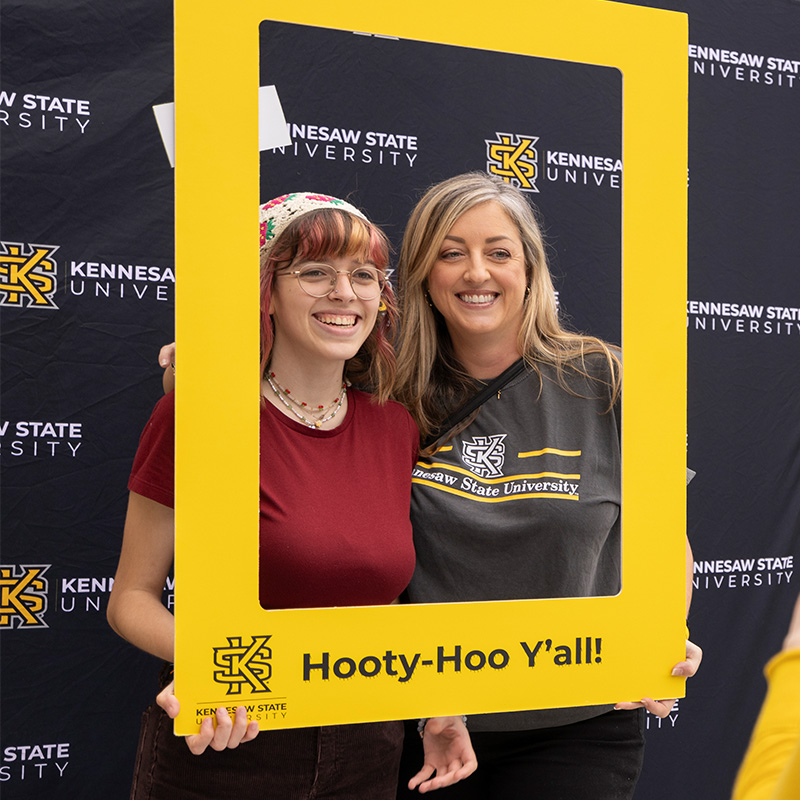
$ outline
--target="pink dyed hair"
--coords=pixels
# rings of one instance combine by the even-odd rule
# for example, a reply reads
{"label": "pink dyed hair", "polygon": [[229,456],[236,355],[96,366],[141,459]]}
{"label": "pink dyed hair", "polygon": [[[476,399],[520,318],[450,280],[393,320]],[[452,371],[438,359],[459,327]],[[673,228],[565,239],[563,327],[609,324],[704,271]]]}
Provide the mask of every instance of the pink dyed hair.
{"label": "pink dyed hair", "polygon": [[[260,279],[261,329],[261,370],[263,375],[269,362],[274,338],[273,322],[268,312],[275,273],[296,261],[323,261],[327,258],[352,257],[371,262],[381,270],[385,270],[389,262],[389,243],[382,231],[372,223],[337,208],[322,208],[304,214],[293,221],[280,235],[267,255],[262,254]],[[370,391],[379,402],[386,402],[392,390],[396,371],[396,357],[390,341],[398,319],[397,305],[391,284],[387,282],[381,296],[382,309],[375,326],[357,354],[345,364],[345,377],[358,387]]]}

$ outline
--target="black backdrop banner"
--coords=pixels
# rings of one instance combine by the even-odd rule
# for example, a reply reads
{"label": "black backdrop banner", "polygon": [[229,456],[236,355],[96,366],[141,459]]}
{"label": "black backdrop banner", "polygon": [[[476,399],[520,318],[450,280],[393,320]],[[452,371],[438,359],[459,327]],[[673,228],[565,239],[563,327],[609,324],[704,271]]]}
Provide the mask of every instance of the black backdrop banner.
{"label": "black backdrop banner", "polygon": [[[128,474],[140,431],[160,393],[157,348],[172,338],[174,285],[172,173],[151,108],[172,100],[172,8],[155,0],[3,0],[0,10],[0,496],[0,792],[11,798],[127,798],[140,713],[155,693],[157,661],[116,638],[104,619],[120,545]],[[787,0],[694,0],[643,4],[690,14],[689,305],[689,464],[699,472],[689,489],[689,532],[696,558],[691,634],[705,649],[704,666],[668,719],[648,718],[648,755],[637,798],[727,798],[763,694],[762,665],[779,646],[798,589],[793,567],[799,549],[800,419],[792,404],[800,389],[795,363],[800,339],[800,230],[794,221],[800,174],[795,142],[800,123],[800,4]],[[562,312],[577,328],[620,341],[621,76],[616,69],[265,22],[261,27],[261,85],[276,85],[293,144],[261,153],[261,200],[292,191],[319,191],[348,197],[384,228],[397,247],[409,210],[422,190],[440,178],[472,169],[508,173],[508,148],[522,148],[513,175],[542,211]],[[209,98],[209,112],[226,124],[223,100]],[[659,275],[653,275],[653,304],[658,302]]]}
{"label": "black backdrop banner", "polygon": [[[302,190],[311,180],[333,195],[350,198],[384,228],[398,250],[404,226],[421,190],[440,179],[472,170],[522,175],[523,186],[542,212],[562,308],[580,327],[615,342],[620,341],[620,323],[622,75],[613,68],[411,41],[405,41],[267,21],[261,25],[261,85],[276,85],[293,144],[262,153],[260,194],[264,201],[288,191]],[[518,172],[504,165],[503,153],[523,149],[521,157],[507,159]],[[342,105],[342,84],[347,86],[347,106]],[[308,52],[324,53],[326,58],[308,59]]]}

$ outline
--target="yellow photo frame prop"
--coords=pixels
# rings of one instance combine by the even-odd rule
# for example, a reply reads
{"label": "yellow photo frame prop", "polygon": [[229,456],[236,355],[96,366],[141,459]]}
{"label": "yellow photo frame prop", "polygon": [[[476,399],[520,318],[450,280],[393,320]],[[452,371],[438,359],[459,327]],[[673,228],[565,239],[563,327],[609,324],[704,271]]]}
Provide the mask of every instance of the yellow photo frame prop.
{"label": "yellow photo frame prop", "polygon": [[[684,657],[686,182],[687,148],[687,17],[682,14],[598,0],[531,0],[522,12],[509,12],[496,27],[488,18],[414,0],[395,7],[363,2],[328,3],[312,0],[281,11],[267,3],[239,0],[224,7],[204,1],[175,0],[177,338],[180,345],[179,391],[176,396],[176,694],[182,703],[175,733],[190,734],[218,707],[244,706],[262,729],[592,704],[684,695],[684,680],[670,676],[670,667]],[[258,601],[259,338],[258,333],[257,207],[259,202],[258,114],[259,24],[267,19],[616,67],[623,82],[623,345],[625,357],[625,407],[623,449],[623,564],[621,593],[613,597],[320,609],[263,610]]]}

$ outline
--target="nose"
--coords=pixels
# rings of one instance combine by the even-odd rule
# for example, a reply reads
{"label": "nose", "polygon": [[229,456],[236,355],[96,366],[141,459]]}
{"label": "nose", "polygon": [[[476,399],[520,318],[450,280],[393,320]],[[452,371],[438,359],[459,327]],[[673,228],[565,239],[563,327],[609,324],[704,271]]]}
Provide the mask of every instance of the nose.
{"label": "nose", "polygon": [[478,284],[489,280],[490,274],[486,260],[482,254],[474,254],[469,257],[464,274],[464,280],[468,282]]}
{"label": "nose", "polygon": [[350,279],[350,272],[345,270],[336,271],[336,280],[329,296],[344,302],[347,302],[357,297],[353,291]]}

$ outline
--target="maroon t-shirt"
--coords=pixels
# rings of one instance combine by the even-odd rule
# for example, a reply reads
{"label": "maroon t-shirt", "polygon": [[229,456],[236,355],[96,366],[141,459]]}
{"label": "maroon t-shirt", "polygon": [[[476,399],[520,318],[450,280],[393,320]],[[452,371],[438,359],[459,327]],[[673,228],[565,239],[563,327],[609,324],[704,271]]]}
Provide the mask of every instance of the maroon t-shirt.
{"label": "maroon t-shirt", "polygon": [[[260,602],[264,608],[317,607],[390,603],[403,591],[413,574],[415,560],[409,516],[411,473],[417,455],[418,432],[409,414],[398,403],[374,404],[364,392],[348,389],[348,409],[342,424],[331,430],[309,429],[268,403],[261,411],[260,458]],[[130,490],[169,507],[174,506],[174,393],[161,398],[142,434],[128,485]]]}

